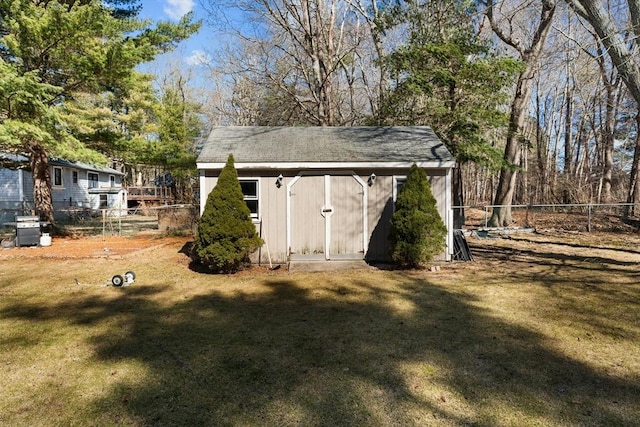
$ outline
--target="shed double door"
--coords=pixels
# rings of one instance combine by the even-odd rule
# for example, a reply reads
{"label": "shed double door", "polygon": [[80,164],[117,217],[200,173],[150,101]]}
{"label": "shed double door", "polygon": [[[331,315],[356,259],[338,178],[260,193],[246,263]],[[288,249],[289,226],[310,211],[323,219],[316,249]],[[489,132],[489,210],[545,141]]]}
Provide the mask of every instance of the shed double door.
{"label": "shed double door", "polygon": [[364,200],[365,190],[364,183],[355,176],[349,175],[315,175],[311,176],[300,176],[290,188],[290,259],[362,259],[364,255]]}

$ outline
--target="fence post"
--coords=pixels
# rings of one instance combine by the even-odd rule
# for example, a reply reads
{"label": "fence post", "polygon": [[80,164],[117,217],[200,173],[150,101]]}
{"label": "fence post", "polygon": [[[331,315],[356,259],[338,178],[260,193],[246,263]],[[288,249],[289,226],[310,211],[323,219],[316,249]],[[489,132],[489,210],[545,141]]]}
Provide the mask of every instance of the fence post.
{"label": "fence post", "polygon": [[488,226],[488,206],[485,205],[484,207],[485,209],[485,228],[489,227]]}
{"label": "fence post", "polygon": [[590,234],[591,230],[591,221],[592,205],[590,202],[588,205],[588,225],[587,230]]}

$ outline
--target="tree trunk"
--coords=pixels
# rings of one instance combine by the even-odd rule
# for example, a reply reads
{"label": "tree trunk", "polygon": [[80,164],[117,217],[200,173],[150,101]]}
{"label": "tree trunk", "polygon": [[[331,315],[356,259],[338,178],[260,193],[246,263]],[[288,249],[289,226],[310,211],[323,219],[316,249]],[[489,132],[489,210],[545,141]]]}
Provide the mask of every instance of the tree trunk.
{"label": "tree trunk", "polygon": [[[633,205],[627,207],[625,212],[627,217],[639,216],[640,212],[640,135],[640,131],[636,131],[634,156],[631,173],[629,190],[627,199],[627,203],[632,203]],[[640,108],[636,115],[636,129],[640,130]]]}
{"label": "tree trunk", "polygon": [[547,161],[549,156],[547,142],[545,138],[546,133],[543,133],[540,123],[542,123],[541,116],[541,103],[539,90],[536,90],[536,129],[535,133],[536,143],[536,171],[537,169],[535,188],[534,201],[546,200],[548,184],[549,183],[548,178]]}
{"label": "tree trunk", "polygon": [[[330,6],[330,16],[322,16],[321,9],[325,10],[323,2],[315,3],[306,0],[301,2],[302,17],[301,22],[305,32],[305,47],[312,62],[312,69],[311,90],[317,105],[317,120],[321,126],[334,126],[333,93],[331,79],[333,65],[329,62],[336,61],[333,42],[335,21],[335,15],[334,4]],[[321,44],[324,40],[325,45]]]}
{"label": "tree trunk", "polygon": [[43,146],[35,142],[30,145],[30,165],[33,177],[33,184],[34,200],[36,213],[42,220],[51,222],[52,224],[55,222],[53,212],[52,192],[51,191],[52,184],[48,154]]}
{"label": "tree trunk", "polygon": [[511,105],[511,110],[507,138],[504,155],[504,165],[501,171],[498,186],[493,204],[497,206],[493,210],[489,225],[493,227],[507,226],[512,222],[511,205],[516,184],[517,172],[516,168],[520,163],[522,152],[521,132],[525,119],[533,84],[533,78],[537,70],[537,65],[545,43],[547,36],[552,24],[556,6],[556,0],[543,0],[539,22],[529,48],[524,48],[518,39],[505,34],[493,19],[493,0],[488,3],[487,13],[493,30],[499,38],[509,45],[517,49],[525,66],[524,70],[519,76],[513,101]]}
{"label": "tree trunk", "polygon": [[521,189],[520,196],[518,202],[522,204],[527,204],[531,203],[530,197],[529,184],[529,164],[528,153],[525,148],[523,155],[521,153],[521,162],[520,164],[522,172],[520,176],[521,180]]}
{"label": "tree trunk", "polygon": [[574,170],[573,165],[573,145],[572,147],[573,139],[572,133],[573,105],[573,95],[570,86],[569,77],[567,77],[565,92],[565,101],[566,105],[565,116],[564,143],[564,160],[563,173],[569,178]]}
{"label": "tree trunk", "polygon": [[526,107],[531,89],[532,81],[530,77],[533,72],[532,65],[528,65],[526,70],[519,77],[515,96],[511,106],[511,110],[507,140],[504,155],[504,161],[508,166],[503,167],[500,173],[500,177],[493,204],[496,205],[493,209],[491,218],[489,222],[489,226],[494,227],[500,227],[507,226],[512,223],[511,206],[516,185],[517,172],[516,168],[520,163],[522,151],[521,147],[520,134],[525,118]]}
{"label": "tree trunk", "polygon": [[602,176],[602,190],[599,202],[607,203],[611,201],[611,192],[613,173],[613,157],[614,139],[612,133],[604,135],[603,153]]}
{"label": "tree trunk", "polygon": [[[388,2],[380,2],[376,0],[363,1],[359,0],[348,0],[348,4],[362,16],[367,23],[376,56],[374,60],[381,64],[385,56],[384,37],[385,28],[383,23],[384,19],[380,11],[380,7],[385,8]],[[385,65],[377,68],[379,72],[377,87],[377,95],[372,90],[372,86],[369,82],[371,78],[369,75],[373,70],[361,68],[361,77],[365,83],[365,89],[368,95],[368,100],[371,111],[371,117],[379,117],[379,113],[384,102],[384,99],[388,84],[388,78]]]}
{"label": "tree trunk", "polygon": [[[640,104],[640,65],[638,61],[638,57],[634,50],[630,50],[626,41],[623,35],[626,31],[618,31],[611,19],[604,10],[604,2],[589,0],[566,0],[574,9],[580,15],[588,21],[594,29],[599,38],[605,47],[612,61],[625,83],[630,93],[636,102]],[[633,30],[637,32],[640,28],[640,9],[638,0],[628,0],[629,10],[632,18]],[[640,34],[635,33],[637,38]]]}

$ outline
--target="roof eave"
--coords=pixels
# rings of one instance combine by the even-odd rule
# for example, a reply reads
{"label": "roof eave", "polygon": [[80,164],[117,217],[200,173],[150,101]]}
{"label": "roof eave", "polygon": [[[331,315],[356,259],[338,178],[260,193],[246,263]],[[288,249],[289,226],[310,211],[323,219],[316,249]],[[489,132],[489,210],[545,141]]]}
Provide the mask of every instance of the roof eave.
{"label": "roof eave", "polygon": [[[402,161],[394,162],[382,161],[360,162],[257,162],[235,163],[235,168],[239,170],[297,169],[312,170],[341,169],[383,168],[398,169],[409,168],[415,163],[418,167],[425,168],[442,168],[449,169],[455,167],[455,161],[451,160],[431,160],[429,161]],[[198,162],[196,167],[200,170],[209,169],[222,169],[226,163],[218,162]]]}

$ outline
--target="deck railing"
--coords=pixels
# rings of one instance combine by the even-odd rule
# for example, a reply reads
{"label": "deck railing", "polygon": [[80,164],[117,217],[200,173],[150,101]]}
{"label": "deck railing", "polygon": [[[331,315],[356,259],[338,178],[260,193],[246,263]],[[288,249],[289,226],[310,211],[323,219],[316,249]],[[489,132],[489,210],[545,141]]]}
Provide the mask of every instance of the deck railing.
{"label": "deck railing", "polygon": [[133,201],[154,201],[152,200],[162,201],[171,200],[173,196],[172,194],[171,187],[159,186],[135,186],[133,187],[127,187],[128,195],[128,200]]}

